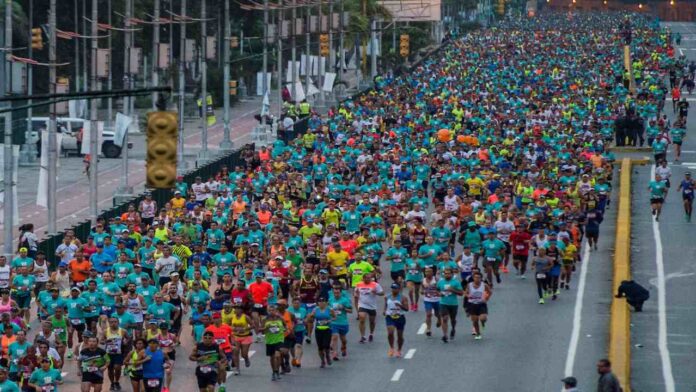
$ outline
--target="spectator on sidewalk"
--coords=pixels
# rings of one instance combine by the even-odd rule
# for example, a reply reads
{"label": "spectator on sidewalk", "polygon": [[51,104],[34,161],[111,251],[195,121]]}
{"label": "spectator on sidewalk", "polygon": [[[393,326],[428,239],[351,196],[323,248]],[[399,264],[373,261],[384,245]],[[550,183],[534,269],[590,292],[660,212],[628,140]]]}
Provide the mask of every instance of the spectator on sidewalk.
{"label": "spectator on sidewalk", "polygon": [[597,369],[600,376],[598,380],[597,388],[597,392],[622,392],[623,390],[620,385],[619,381],[613,373],[611,369],[611,363],[608,359],[604,358],[599,360],[597,364]]}

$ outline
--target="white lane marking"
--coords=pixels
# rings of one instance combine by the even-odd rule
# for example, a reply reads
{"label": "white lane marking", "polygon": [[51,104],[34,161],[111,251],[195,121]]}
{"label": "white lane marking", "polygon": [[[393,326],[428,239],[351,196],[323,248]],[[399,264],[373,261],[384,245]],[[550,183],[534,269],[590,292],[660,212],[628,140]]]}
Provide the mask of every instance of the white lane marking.
{"label": "white lane marking", "polygon": [[250,350],[248,354],[248,357],[251,358],[256,352],[257,351],[251,350]]}
{"label": "white lane marking", "polygon": [[[665,276],[665,281],[675,278],[694,276],[696,273],[693,272],[689,273],[677,272],[675,273],[670,273]],[[653,286],[657,287],[658,285],[658,278],[651,278],[650,280],[649,278],[649,283]],[[675,334],[671,334],[669,335],[673,335]]]}
{"label": "white lane marking", "polygon": [[68,374],[68,372],[61,372],[61,375],[64,379]]}
{"label": "white lane marking", "polygon": [[424,322],[420,327],[417,332],[418,335],[421,335],[425,333],[427,328],[426,324]]}
{"label": "white lane marking", "polygon": [[394,373],[391,379],[392,382],[398,382],[401,377],[404,371],[404,369],[397,369]]}
{"label": "white lane marking", "polygon": [[679,52],[681,56],[682,55],[683,57],[684,52],[683,54],[683,49],[681,48],[679,48]]}
{"label": "white lane marking", "polygon": [[[652,222],[653,234],[655,243],[657,278],[658,300],[658,314],[659,318],[658,327],[658,344],[662,365],[662,370],[665,387],[666,392],[675,392],[675,383],[672,371],[671,359],[669,352],[667,337],[666,297],[666,282],[664,268],[663,252],[659,222],[653,217]],[[651,181],[655,175],[655,166],[651,166]]]}
{"label": "white lane marking", "polygon": [[585,245],[582,259],[579,281],[576,296],[576,300],[573,319],[573,326],[565,366],[565,376],[567,377],[573,374],[574,363],[579,342],[584,294],[589,266],[589,245],[586,241],[584,244]]}
{"label": "white lane marking", "polygon": [[412,359],[414,356],[416,352],[416,349],[409,349],[405,355],[404,358],[407,359]]}

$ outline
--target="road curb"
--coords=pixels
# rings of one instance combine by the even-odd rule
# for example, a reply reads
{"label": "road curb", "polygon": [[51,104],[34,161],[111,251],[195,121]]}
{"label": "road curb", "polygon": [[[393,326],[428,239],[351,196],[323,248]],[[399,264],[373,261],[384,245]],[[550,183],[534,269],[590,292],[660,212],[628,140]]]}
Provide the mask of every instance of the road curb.
{"label": "road curb", "polygon": [[626,392],[630,392],[631,349],[630,338],[630,324],[631,314],[625,299],[614,296],[623,280],[630,280],[630,244],[631,222],[631,182],[632,162],[630,158],[624,158],[621,164],[618,213],[617,217],[613,277],[613,285],[609,339],[609,357],[614,372]]}

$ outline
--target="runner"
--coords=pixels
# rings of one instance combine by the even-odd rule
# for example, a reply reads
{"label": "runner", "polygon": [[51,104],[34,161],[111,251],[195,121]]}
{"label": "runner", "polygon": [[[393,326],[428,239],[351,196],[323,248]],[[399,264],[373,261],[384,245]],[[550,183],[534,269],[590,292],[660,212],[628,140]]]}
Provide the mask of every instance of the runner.
{"label": "runner", "polygon": [[535,276],[539,300],[539,304],[545,304],[546,293],[549,291],[549,275],[552,265],[552,261],[546,254],[546,248],[539,248],[536,255],[532,257],[532,265],[535,271]]}
{"label": "runner", "polygon": [[[443,275],[437,283],[436,287],[440,296],[439,306],[441,327],[443,333],[442,340],[445,344],[450,340],[454,339],[456,331],[456,321],[458,305],[457,296],[461,296],[464,292],[460,281],[454,277],[451,269],[448,268],[443,271]],[[448,320],[451,325],[451,330],[449,327]],[[449,328],[449,337],[448,335]]]}
{"label": "runner", "polygon": [[244,312],[241,304],[234,304],[234,312],[231,318],[231,324],[234,342],[233,355],[233,363],[235,367],[234,374],[239,376],[240,370],[240,357],[244,359],[245,367],[250,367],[249,348],[253,342],[252,331],[253,326],[251,320]]}
{"label": "runner", "polygon": [[188,359],[197,363],[195,372],[198,386],[200,392],[214,392],[215,388],[219,386],[218,392],[226,390],[224,385],[218,385],[218,372],[225,371],[226,364],[225,353],[214,340],[214,334],[210,331],[204,331],[202,338],[202,342],[197,343]]}
{"label": "runner", "polygon": [[648,189],[650,192],[650,202],[652,210],[652,214],[657,222],[659,218],[666,193],[667,193],[667,187],[665,182],[664,182],[659,174],[655,174],[655,179],[649,183]]}
{"label": "runner", "polygon": [[352,313],[353,309],[350,298],[343,295],[343,290],[340,284],[334,283],[332,290],[329,296],[329,305],[335,316],[334,320],[330,323],[331,335],[331,356],[334,362],[339,360],[338,351],[338,344],[339,338],[341,345],[341,357],[347,356],[347,335],[349,331],[349,327],[348,314]]}
{"label": "runner", "polygon": [[[399,283],[393,282],[390,287],[392,292],[385,296],[384,310],[383,312],[386,322],[389,348],[388,353],[388,357],[395,357],[400,358],[404,342],[404,338],[403,334],[405,326],[406,320],[404,313],[409,310],[408,299],[401,295],[401,287]],[[395,331],[397,336],[396,347],[395,346],[394,337]]]}
{"label": "runner", "polygon": [[441,328],[440,302],[441,298],[437,285],[439,280],[434,275],[433,268],[426,267],[424,270],[424,277],[421,290],[421,294],[423,294],[423,299],[426,318],[425,319],[426,329],[425,333],[427,337],[431,337],[432,316],[435,315],[437,321],[436,328]]}
{"label": "runner", "polygon": [[[374,338],[374,332],[376,325],[377,296],[383,296],[384,294],[382,287],[379,283],[373,281],[373,273],[363,274],[363,280],[356,287],[354,291],[355,301],[358,305],[359,330],[361,335],[359,343],[372,342]],[[366,334],[366,328],[365,323],[369,318],[369,338]]]}
{"label": "runner", "polygon": [[280,373],[282,361],[281,354],[281,350],[284,341],[286,326],[280,314],[276,305],[268,305],[268,313],[263,322],[263,326],[262,330],[265,334],[266,354],[269,358],[272,372],[272,381],[276,381],[281,379]]}
{"label": "runner", "polygon": [[482,281],[483,278],[481,272],[475,272],[472,276],[473,280],[466,285],[464,295],[468,302],[467,310],[470,316],[473,326],[476,341],[482,339],[482,332],[485,328],[487,320],[488,310],[487,303],[492,294],[492,289],[489,285]]}
{"label": "runner", "polygon": [[108,325],[101,338],[101,343],[109,357],[108,375],[111,386],[109,391],[122,391],[120,382],[122,367],[124,362],[123,349],[128,340],[128,336],[125,330],[119,327],[119,319],[113,316],[109,318]]}
{"label": "runner", "polygon": [[320,367],[325,369],[326,365],[331,366],[332,360],[330,355],[331,345],[331,329],[330,325],[336,318],[334,310],[328,307],[327,297],[319,297],[318,300],[317,305],[307,317],[315,323],[315,336],[319,355],[321,363]]}
{"label": "runner", "polygon": [[690,172],[686,172],[684,178],[679,185],[678,190],[682,192],[682,197],[685,214],[685,220],[689,223],[691,220],[692,210],[693,206],[694,194],[694,190],[696,187],[696,181],[693,180]]}
{"label": "runner", "polygon": [[86,347],[79,351],[78,364],[78,375],[81,379],[81,392],[101,392],[104,380],[104,372],[109,368],[110,360],[109,356],[106,351],[98,346],[98,340],[96,336],[91,336],[86,339]]}

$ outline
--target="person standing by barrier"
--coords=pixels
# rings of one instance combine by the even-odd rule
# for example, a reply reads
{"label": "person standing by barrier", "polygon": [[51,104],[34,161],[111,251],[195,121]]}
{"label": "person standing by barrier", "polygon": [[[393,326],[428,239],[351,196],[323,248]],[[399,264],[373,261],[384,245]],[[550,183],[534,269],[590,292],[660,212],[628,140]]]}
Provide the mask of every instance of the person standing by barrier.
{"label": "person standing by barrier", "polygon": [[619,381],[613,373],[611,369],[611,362],[607,359],[604,358],[599,360],[597,364],[597,370],[600,375],[597,385],[597,392],[622,392],[623,390],[620,385]]}

